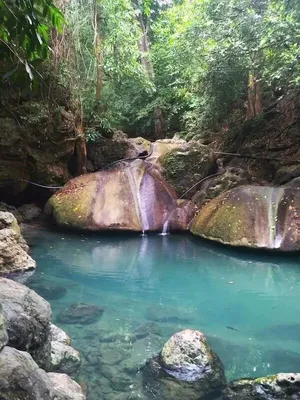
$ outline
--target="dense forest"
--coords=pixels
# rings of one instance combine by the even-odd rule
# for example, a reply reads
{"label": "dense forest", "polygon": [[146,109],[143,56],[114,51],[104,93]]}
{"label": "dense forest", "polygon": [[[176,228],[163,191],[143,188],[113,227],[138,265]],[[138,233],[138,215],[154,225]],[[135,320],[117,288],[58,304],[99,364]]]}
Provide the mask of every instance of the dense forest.
{"label": "dense forest", "polygon": [[[26,96],[33,96],[42,89],[45,98],[55,104],[63,93],[67,99],[68,107],[78,115],[78,122],[87,139],[92,141],[98,136],[115,128],[120,129],[133,136],[140,135],[156,139],[173,136],[177,132],[183,138],[202,137],[213,132],[226,132],[229,126],[258,115],[278,98],[300,84],[300,3],[296,0],[115,0],[15,0],[0,0],[0,25],[1,83],[2,89],[23,86],[27,89]],[[9,106],[2,90],[1,102]]]}

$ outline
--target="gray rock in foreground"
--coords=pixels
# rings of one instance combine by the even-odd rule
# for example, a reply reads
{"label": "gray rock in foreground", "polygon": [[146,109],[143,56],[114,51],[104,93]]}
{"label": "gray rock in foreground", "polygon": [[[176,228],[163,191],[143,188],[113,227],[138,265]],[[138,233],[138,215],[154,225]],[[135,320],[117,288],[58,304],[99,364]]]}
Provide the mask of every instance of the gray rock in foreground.
{"label": "gray rock in foreground", "polygon": [[147,362],[146,366],[143,372],[143,381],[145,391],[150,398],[169,400],[178,399],[201,400],[209,396],[213,399],[219,397],[225,385],[225,377],[223,367],[221,362],[217,356],[210,348],[204,335],[198,331],[188,329],[181,332],[174,334],[164,346],[161,353]]}
{"label": "gray rock in foreground", "polygon": [[65,374],[53,373],[49,373],[47,374],[51,381],[53,385],[58,400],[85,400],[86,398],[79,384],[72,380],[69,376]]}
{"label": "gray rock in foreground", "polygon": [[3,307],[3,314],[6,324],[9,340],[8,345],[16,348],[29,352],[41,368],[49,369],[51,355],[50,338],[50,327],[51,311],[49,303],[30,289],[23,285],[8,279],[0,278],[0,303]]}
{"label": "gray rock in foreground", "polygon": [[56,374],[48,374],[39,367],[28,353],[20,351],[10,347],[5,347],[0,354],[0,394],[1,400],[79,400],[86,399],[79,385],[64,375]]}
{"label": "gray rock in foreground", "polygon": [[64,373],[74,377],[78,372],[80,365],[80,357],[79,352],[74,349],[70,346],[60,342],[56,341],[51,341],[51,361],[50,370],[56,372]]}
{"label": "gray rock in foreground", "polygon": [[281,373],[279,374],[265,377],[251,380],[252,379],[244,379],[231,382],[224,392],[224,400],[300,400],[300,373]]}

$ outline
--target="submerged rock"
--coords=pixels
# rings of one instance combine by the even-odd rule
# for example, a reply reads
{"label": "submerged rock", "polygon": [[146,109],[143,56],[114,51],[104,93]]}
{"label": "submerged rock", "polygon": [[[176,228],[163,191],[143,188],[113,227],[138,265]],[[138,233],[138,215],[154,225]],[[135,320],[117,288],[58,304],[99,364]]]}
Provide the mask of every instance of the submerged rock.
{"label": "submerged rock", "polygon": [[160,354],[147,362],[144,372],[144,386],[147,393],[152,398],[160,398],[166,400],[181,399],[198,400],[203,399],[210,395],[219,395],[223,389],[225,384],[225,377],[223,367],[221,362],[217,356],[210,348],[204,335],[200,331],[190,330],[188,329],[181,332],[174,334],[164,346]]}
{"label": "submerged rock", "polygon": [[300,400],[300,373],[281,373],[279,374],[256,379],[244,379],[231,382],[228,387],[224,392],[224,400]]}
{"label": "submerged rock", "polygon": [[82,303],[74,303],[61,312],[58,317],[59,322],[66,324],[89,324],[95,322],[103,315],[104,309],[98,306],[94,305],[90,305]]}
{"label": "submerged rock", "polygon": [[[47,214],[51,214],[58,225],[73,228],[101,231],[101,230],[148,231],[162,231],[164,223],[168,221],[175,230],[187,230],[186,220],[182,215],[185,209],[178,205],[175,192],[161,176],[157,168],[142,160],[137,160],[129,164],[123,164],[117,168],[109,171],[101,171],[91,174],[81,176],[72,180],[62,189],[55,194],[48,202],[45,209]],[[173,212],[180,208],[180,218]]]}
{"label": "submerged rock", "polygon": [[5,347],[0,354],[0,396],[2,400],[10,400],[14,399],[23,400],[84,400],[85,398],[79,385],[66,376],[59,374],[48,374],[37,365],[28,353],[9,347]]}
{"label": "submerged rock", "polygon": [[30,271],[34,269],[36,265],[35,261],[28,255],[28,247],[20,231],[16,218],[11,213],[0,211],[0,275],[5,275],[13,273]]}
{"label": "submerged rock", "polygon": [[8,344],[20,350],[24,350],[30,353],[39,366],[48,369],[50,361],[50,327],[51,311],[49,303],[33,291],[23,285],[8,279],[0,278],[0,305],[2,303],[4,320],[5,320],[9,339]]}
{"label": "submerged rock", "polygon": [[31,286],[38,294],[47,300],[56,300],[60,299],[65,296],[67,292],[66,288],[61,286],[57,286],[55,283],[49,282],[41,282],[37,281],[39,282],[32,282]]}
{"label": "submerged rock", "polygon": [[236,246],[244,246],[256,248],[278,249],[286,251],[294,251],[300,249],[300,232],[298,228],[300,221],[299,217],[300,205],[300,190],[289,187],[282,187],[278,188],[254,186],[242,186],[231,190],[219,196],[204,206],[193,220],[190,227],[191,232],[196,235],[209,239]]}

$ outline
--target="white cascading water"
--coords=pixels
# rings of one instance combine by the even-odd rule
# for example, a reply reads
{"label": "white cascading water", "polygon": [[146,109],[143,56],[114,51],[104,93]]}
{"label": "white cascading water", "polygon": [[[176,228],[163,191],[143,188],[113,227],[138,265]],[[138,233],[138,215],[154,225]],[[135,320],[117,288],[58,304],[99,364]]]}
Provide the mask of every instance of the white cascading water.
{"label": "white cascading water", "polygon": [[161,231],[160,235],[165,236],[169,234],[168,230],[169,224],[168,218],[164,223],[163,226],[162,233]]}

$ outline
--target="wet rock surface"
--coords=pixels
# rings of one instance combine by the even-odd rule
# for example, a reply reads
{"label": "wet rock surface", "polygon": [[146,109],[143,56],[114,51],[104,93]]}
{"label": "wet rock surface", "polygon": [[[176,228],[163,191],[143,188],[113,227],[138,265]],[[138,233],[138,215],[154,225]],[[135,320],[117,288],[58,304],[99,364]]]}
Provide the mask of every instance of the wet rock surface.
{"label": "wet rock surface", "polygon": [[250,400],[254,399],[261,400],[300,400],[300,373],[281,373],[279,374],[265,377],[251,380],[252,379],[244,379],[232,382],[228,386],[228,387],[224,392],[224,400]]}
{"label": "wet rock surface", "polygon": [[[158,169],[149,163],[141,160],[137,160],[130,163],[126,163],[110,171],[101,171],[73,179],[62,189],[55,194],[48,202],[45,209],[46,213],[52,216],[57,224],[61,226],[95,231],[108,230],[133,231],[139,232],[146,231],[161,231],[166,221],[177,230],[187,230],[187,219],[184,214],[191,215],[190,208],[178,205],[175,192],[162,177]],[[176,212],[180,213],[179,219]]]}
{"label": "wet rock surface", "polygon": [[51,311],[49,303],[39,296],[32,290],[23,285],[5,278],[0,278],[0,302],[3,308],[3,314],[6,324],[9,340],[8,345],[16,348],[29,352],[37,363],[42,367],[48,369],[50,361],[50,327]]}
{"label": "wet rock surface", "polygon": [[21,233],[16,219],[13,214],[6,212],[0,211],[0,276],[3,275],[12,273],[29,271],[34,269],[36,265],[35,261],[28,255],[28,247]]}
{"label": "wet rock surface", "polygon": [[207,396],[219,396],[225,385],[225,377],[223,367],[221,362],[215,353],[213,353],[208,344],[205,337],[201,332],[192,330],[185,330],[174,334],[164,346],[160,354],[148,361],[143,372],[145,392],[152,398],[173,399],[177,398],[181,399],[185,398],[197,400],[207,398]]}
{"label": "wet rock surface", "polygon": [[283,187],[275,188],[271,187],[253,186],[248,185],[239,187],[224,193],[208,203],[204,206],[193,220],[189,228],[193,234],[209,239],[236,246],[244,246],[256,248],[278,249],[285,251],[294,251],[300,249],[299,222],[300,200],[300,191],[294,188],[288,187]]}
{"label": "wet rock surface", "polygon": [[65,324],[89,324],[94,322],[98,320],[102,316],[104,309],[98,306],[94,305],[90,305],[82,303],[74,303],[61,312],[58,317],[58,321]]}

